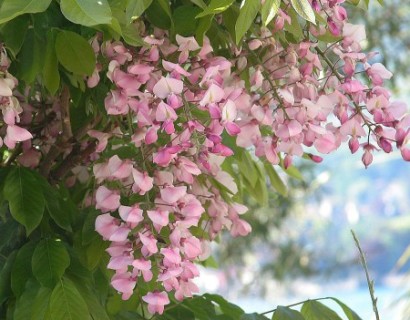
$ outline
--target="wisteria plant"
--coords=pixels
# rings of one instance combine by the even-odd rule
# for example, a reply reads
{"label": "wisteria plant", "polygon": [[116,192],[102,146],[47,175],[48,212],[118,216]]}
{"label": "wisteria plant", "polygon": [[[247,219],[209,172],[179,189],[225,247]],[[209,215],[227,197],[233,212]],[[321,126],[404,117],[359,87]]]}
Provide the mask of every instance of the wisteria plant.
{"label": "wisteria plant", "polygon": [[[0,317],[7,319],[267,319],[263,314],[248,314],[222,297],[210,294],[197,295],[198,264],[206,264],[211,252],[210,244],[226,230],[234,237],[249,235],[251,227],[246,220],[247,208],[240,202],[244,195],[250,195],[263,205],[267,200],[267,186],[283,194],[285,187],[277,170],[295,176],[294,159],[300,157],[318,163],[342,144],[348,144],[352,153],[361,152],[364,167],[371,165],[374,152],[390,153],[397,147],[405,161],[410,160],[410,121],[406,104],[390,100],[391,93],[382,84],[393,75],[378,61],[377,53],[362,51],[366,38],[364,26],[349,23],[345,0],[127,0],[3,0],[0,4],[0,167]],[[273,319],[340,319],[334,312],[316,300],[305,301],[300,311],[281,306],[271,311]],[[339,300],[335,299],[349,320],[361,318]]]}

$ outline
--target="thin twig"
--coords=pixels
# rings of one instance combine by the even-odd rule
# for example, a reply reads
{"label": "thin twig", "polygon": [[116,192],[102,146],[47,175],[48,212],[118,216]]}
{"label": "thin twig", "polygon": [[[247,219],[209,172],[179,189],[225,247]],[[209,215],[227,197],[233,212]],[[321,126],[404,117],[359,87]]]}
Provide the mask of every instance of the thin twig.
{"label": "thin twig", "polygon": [[368,287],[370,294],[374,312],[376,317],[376,320],[380,320],[380,318],[377,306],[377,297],[375,297],[374,282],[374,281],[370,279],[369,273],[364,252],[363,252],[358,239],[355,233],[352,229],[351,231],[352,235],[359,252],[361,262],[365,271]]}

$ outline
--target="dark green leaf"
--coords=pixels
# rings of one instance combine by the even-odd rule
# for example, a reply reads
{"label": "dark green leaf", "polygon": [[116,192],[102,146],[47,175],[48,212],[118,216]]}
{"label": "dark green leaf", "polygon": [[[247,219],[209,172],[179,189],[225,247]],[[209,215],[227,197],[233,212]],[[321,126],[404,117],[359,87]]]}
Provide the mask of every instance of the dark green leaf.
{"label": "dark green leaf", "polygon": [[74,283],[87,305],[90,313],[93,319],[98,320],[109,320],[109,318],[105,309],[105,306],[101,305],[100,301],[99,301],[94,292],[83,283],[81,283],[78,281],[74,281]]}
{"label": "dark green leaf", "polygon": [[205,17],[199,19],[199,22],[195,33],[195,37],[200,46],[201,44],[202,46],[204,36],[209,29],[211,25],[212,21],[214,17],[213,15],[209,15]]}
{"label": "dark green leaf", "polygon": [[66,278],[62,278],[57,284],[53,291],[51,295],[50,302],[50,308],[51,318],[54,320],[89,320],[89,311],[86,303],[72,281]]}
{"label": "dark green leaf", "polygon": [[175,33],[179,35],[186,36],[190,36],[194,35],[198,24],[198,20],[194,18],[199,11],[200,13],[200,9],[191,5],[183,5],[185,6],[180,6],[174,10],[173,15],[173,19],[175,27]]}
{"label": "dark green leaf", "polygon": [[173,25],[171,12],[169,6],[169,2],[166,0],[157,0],[152,3],[146,11],[147,16],[150,22],[154,25],[160,28],[165,29],[170,29]]}
{"label": "dark green leaf", "polygon": [[315,14],[312,7],[309,2],[308,0],[290,0],[292,6],[299,15],[304,19],[313,23],[315,23]]}
{"label": "dark green leaf", "polygon": [[279,9],[281,0],[266,0],[264,4],[262,5],[261,14],[261,18],[264,26],[267,26],[271,20],[275,17]]}
{"label": "dark green leaf", "polygon": [[6,262],[0,272],[0,307],[6,299],[12,294],[11,291],[11,274],[12,266],[14,262],[17,252],[18,251],[13,251],[8,257]]}
{"label": "dark green leaf", "polygon": [[45,44],[43,40],[32,28],[27,31],[26,37],[20,52],[18,56],[18,77],[25,81],[27,84],[31,84],[35,80],[37,76],[40,72],[43,67],[44,61],[44,57],[43,50]]}
{"label": "dark green leaf", "polygon": [[56,240],[46,239],[39,242],[39,243],[34,251],[32,259],[32,267],[33,273],[36,278],[42,285],[50,288],[54,287],[59,280],[63,275],[65,271],[70,264],[70,258],[66,249],[62,242]]}
{"label": "dark green leaf", "polygon": [[125,26],[121,25],[122,36],[125,42],[130,45],[140,47],[140,46],[144,46],[145,44],[141,37],[136,25],[132,24],[130,24]]}
{"label": "dark green leaf", "polygon": [[46,202],[46,209],[50,216],[57,225],[63,229],[70,232],[72,231],[71,225],[71,221],[70,216],[67,211],[63,209],[63,202],[60,195],[56,189],[47,184],[44,189],[44,195]]}
{"label": "dark green leaf", "polygon": [[28,13],[35,13],[42,12],[46,10],[50,4],[52,0],[3,0],[0,7],[0,24],[4,23],[15,18],[20,15]]}
{"label": "dark green leaf", "polygon": [[9,49],[14,57],[16,57],[20,50],[24,42],[30,21],[25,16],[21,16],[8,22],[1,30],[1,36],[5,43],[6,48]]}
{"label": "dark green leaf", "polygon": [[128,0],[128,4],[126,10],[126,19],[128,23],[129,23],[141,16],[145,11],[151,4],[153,0]]}
{"label": "dark green leaf", "polygon": [[209,15],[213,15],[218,14],[226,10],[231,6],[234,1],[235,0],[211,0],[211,1],[207,7],[200,13],[196,16],[196,18],[205,17],[203,16]]}
{"label": "dark green leaf", "polygon": [[194,313],[196,318],[200,320],[211,320],[216,314],[214,306],[211,302],[202,297],[198,296],[191,299],[187,299],[184,301],[184,305],[188,308]]}
{"label": "dark green leaf", "polygon": [[284,306],[278,306],[272,317],[272,320],[305,320],[301,313],[297,311]]}
{"label": "dark green leaf", "polygon": [[239,44],[241,40],[246,33],[252,25],[258,13],[261,6],[261,0],[246,0],[240,10],[238,19],[236,22],[235,26],[236,44]]}
{"label": "dark green leaf", "polygon": [[33,302],[31,318],[31,320],[51,320],[51,318],[49,304],[52,291],[51,289],[45,287],[41,287],[36,296]]}
{"label": "dark green leaf", "polygon": [[14,316],[13,320],[24,320],[31,319],[32,310],[33,306],[34,299],[36,298],[39,288],[38,283],[32,280],[28,282],[22,295],[18,298],[16,302],[16,306],[14,312]]}
{"label": "dark green leaf", "polygon": [[27,235],[28,235],[40,224],[44,212],[45,204],[44,197],[41,188],[38,188],[38,184],[36,179],[29,169],[20,167],[16,167],[11,170],[6,179],[4,190],[4,198],[9,201],[10,211],[14,219],[25,226]]}
{"label": "dark green leaf", "polygon": [[44,84],[47,89],[53,96],[57,91],[59,87],[60,81],[60,76],[58,68],[58,62],[56,53],[55,48],[55,36],[54,32],[50,31],[47,36],[47,43],[45,53],[45,61],[43,71],[43,78]]}
{"label": "dark green leaf", "polygon": [[30,262],[32,257],[35,246],[35,242],[31,241],[20,248],[16,256],[13,266],[11,274],[11,287],[16,297],[19,297],[23,292],[26,285],[27,280],[32,276],[31,266]]}
{"label": "dark green leaf", "polygon": [[57,34],[55,46],[58,60],[67,70],[79,75],[84,75],[82,74],[90,75],[93,73],[95,66],[96,61],[95,56],[93,50],[91,46],[84,38],[77,34],[73,32],[69,31],[62,31]]}
{"label": "dark green leaf", "polygon": [[101,24],[111,24],[112,15],[110,7],[107,0],[61,0],[60,4],[63,15],[69,20],[74,23],[86,26],[93,26]]}
{"label": "dark green leaf", "polygon": [[303,304],[301,311],[306,320],[342,320],[335,312],[323,304],[317,301],[311,300],[309,300]]}
{"label": "dark green leaf", "polygon": [[337,303],[343,310],[343,311],[348,318],[348,320],[362,320],[356,313],[345,304],[339,300],[335,298],[331,297],[330,299],[331,299]]}
{"label": "dark green leaf", "polygon": [[242,314],[243,316],[244,312],[239,306],[238,306],[234,304],[227,301],[226,299],[219,295],[215,294],[204,294],[203,296],[208,300],[212,301],[218,304],[220,308],[223,313],[230,316],[234,319],[239,319]]}

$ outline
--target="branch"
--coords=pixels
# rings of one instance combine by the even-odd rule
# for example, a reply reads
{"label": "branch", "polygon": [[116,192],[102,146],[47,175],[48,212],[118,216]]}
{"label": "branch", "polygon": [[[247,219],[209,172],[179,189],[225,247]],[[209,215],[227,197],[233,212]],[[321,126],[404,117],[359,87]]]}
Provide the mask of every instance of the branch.
{"label": "branch", "polygon": [[68,86],[64,84],[62,91],[60,101],[60,107],[62,126],[62,133],[58,138],[56,144],[52,145],[46,156],[39,169],[41,174],[46,177],[48,177],[52,166],[55,160],[64,150],[68,141],[72,138],[72,132],[70,120],[70,114],[69,110],[70,106],[70,92]]}
{"label": "branch", "polygon": [[377,303],[377,297],[375,297],[374,282],[374,281],[370,279],[370,278],[366,261],[365,256],[363,252],[358,239],[355,234],[353,230],[351,230],[352,235],[356,245],[359,251],[360,257],[361,262],[365,271],[366,277],[367,282],[370,294],[374,312],[376,317],[376,320],[380,320],[380,317],[378,312]]}

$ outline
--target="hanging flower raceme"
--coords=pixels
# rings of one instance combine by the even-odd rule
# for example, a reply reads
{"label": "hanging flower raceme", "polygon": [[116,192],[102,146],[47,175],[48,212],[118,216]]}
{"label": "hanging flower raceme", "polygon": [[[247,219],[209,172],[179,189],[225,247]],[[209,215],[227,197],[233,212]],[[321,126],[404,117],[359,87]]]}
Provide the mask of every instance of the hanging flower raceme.
{"label": "hanging flower raceme", "polygon": [[[307,147],[313,147],[318,153],[327,154],[337,149],[347,139],[352,152],[363,149],[363,162],[367,167],[373,160],[372,152],[379,149],[389,153],[396,136],[401,136],[397,145],[402,151],[403,157],[407,159],[408,123],[404,105],[389,102],[389,91],[379,86],[392,75],[379,64],[369,64],[367,55],[361,52],[361,29],[347,23],[344,8],[323,1],[320,14],[329,16],[329,28],[332,34],[340,36],[342,40],[321,49],[315,40],[284,46],[272,40],[271,31],[263,30],[264,37],[235,52],[238,63],[262,52],[259,64],[250,69],[250,87],[245,84],[232,61],[213,55],[206,38],[201,49],[194,38],[177,37],[178,47],[170,44],[164,33],[159,32],[164,38],[145,38],[151,46],[132,53],[119,42],[103,45],[103,54],[111,60],[107,75],[114,85],[105,102],[108,115],[127,117],[127,125],[120,129],[121,140],[134,142],[136,153],[127,160],[114,156],[95,165],[94,170],[101,185],[96,191],[96,207],[105,213],[97,218],[95,230],[112,243],[107,250],[111,257],[108,267],[115,271],[111,284],[126,300],[131,296],[139,281],[151,282],[156,289],[143,297],[152,313],[162,313],[165,305],[169,303],[167,292],[173,292],[179,301],[199,291],[193,280],[199,273],[194,263],[207,258],[209,254],[209,242],[225,229],[230,230],[232,236],[246,236],[251,230],[250,225],[239,216],[248,210],[223,196],[216,184],[222,184],[232,197],[238,190],[234,179],[220,168],[225,158],[233,154],[232,148],[224,144],[224,133],[233,136],[238,146],[244,148],[254,146],[256,155],[265,158],[273,164],[279,163],[280,155],[284,156],[285,167],[290,166],[295,156],[302,157]],[[92,131],[91,135],[100,140],[97,152],[102,153],[110,137]],[[339,66],[330,61],[328,56],[331,51],[343,64]],[[367,76],[374,87],[370,87],[359,75]],[[313,161],[320,162],[322,157],[308,153]],[[317,35],[326,31],[312,28],[311,33]],[[360,65],[367,72],[355,74]]]}

